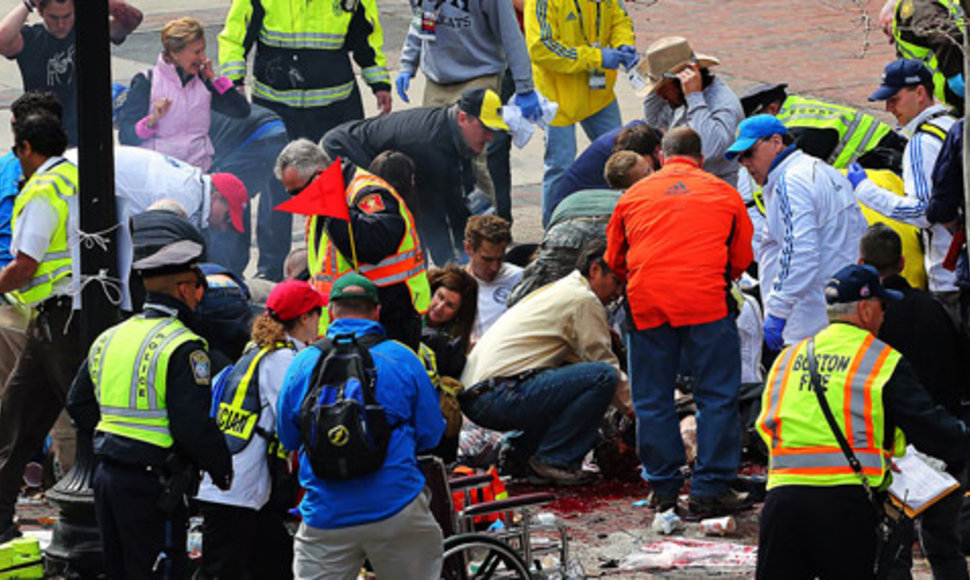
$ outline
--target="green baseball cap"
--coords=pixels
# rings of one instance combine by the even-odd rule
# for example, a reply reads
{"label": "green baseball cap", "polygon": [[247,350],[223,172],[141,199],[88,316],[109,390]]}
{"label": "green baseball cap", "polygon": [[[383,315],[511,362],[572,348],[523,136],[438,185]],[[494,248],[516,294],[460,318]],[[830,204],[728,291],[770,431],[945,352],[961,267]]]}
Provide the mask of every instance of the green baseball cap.
{"label": "green baseball cap", "polygon": [[352,299],[367,300],[380,305],[377,288],[371,280],[355,272],[351,272],[342,276],[335,281],[332,286],[330,292],[329,301],[333,301],[345,299]]}

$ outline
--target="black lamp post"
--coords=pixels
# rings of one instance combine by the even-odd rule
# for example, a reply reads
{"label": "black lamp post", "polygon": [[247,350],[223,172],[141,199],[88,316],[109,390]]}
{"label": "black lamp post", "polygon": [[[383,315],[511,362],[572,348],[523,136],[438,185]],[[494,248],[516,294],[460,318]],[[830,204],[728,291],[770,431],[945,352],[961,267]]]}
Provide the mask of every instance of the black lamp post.
{"label": "black lamp post", "polygon": [[[75,0],[76,63],[79,149],[78,153],[80,230],[89,234],[98,233],[110,242],[103,248],[97,244],[81,244],[81,265],[82,281],[97,276],[117,278],[115,236],[111,228],[117,223],[114,192],[113,142],[111,108],[111,75],[107,0]],[[90,432],[77,434],[77,455],[73,468],[45,495],[60,511],[51,543],[46,552],[48,574],[67,577],[95,578],[103,573],[103,557],[100,534],[94,511],[94,494],[91,484],[95,465]],[[118,309],[111,304],[100,283],[94,282],[85,285],[82,292],[81,329],[82,343],[86,349],[102,331],[118,319]]]}

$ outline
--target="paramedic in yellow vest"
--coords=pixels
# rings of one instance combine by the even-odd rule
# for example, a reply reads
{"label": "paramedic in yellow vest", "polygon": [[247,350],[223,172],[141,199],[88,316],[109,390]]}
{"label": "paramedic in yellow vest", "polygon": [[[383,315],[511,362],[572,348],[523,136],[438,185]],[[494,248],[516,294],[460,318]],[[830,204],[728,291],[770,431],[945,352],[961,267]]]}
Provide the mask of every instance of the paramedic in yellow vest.
{"label": "paramedic in yellow vest", "polygon": [[964,15],[960,0],[886,0],[879,17],[881,28],[896,48],[896,56],[900,58],[919,60],[928,66],[933,72],[934,93],[937,99],[957,109],[958,116],[962,116],[965,88],[963,57],[962,51]]}
{"label": "paramedic in yellow vest", "polygon": [[21,535],[13,519],[25,465],[42,447],[44,440],[63,408],[66,393],[83,356],[79,328],[80,314],[72,311],[80,304],[75,300],[77,273],[77,168],[62,157],[68,140],[59,118],[48,114],[31,113],[12,123],[14,138],[13,151],[20,163],[25,181],[13,204],[11,251],[14,258],[0,273],[0,292],[9,300],[33,306],[37,314],[27,332],[26,345],[0,399],[0,543]]}
{"label": "paramedic in yellow vest", "polygon": [[242,90],[247,74],[247,59],[250,48],[255,44],[251,91],[253,102],[272,110],[282,118],[290,138],[306,137],[317,143],[328,130],[344,122],[364,118],[361,96],[350,60],[351,56],[360,69],[361,76],[376,96],[378,112],[385,114],[391,111],[390,79],[383,50],[384,39],[376,0],[232,0],[223,29],[218,38],[221,72]]}
{"label": "paramedic in yellow vest", "polygon": [[[420,340],[421,316],[428,309],[430,298],[425,259],[414,217],[404,200],[385,180],[345,163],[344,172],[347,199],[353,234],[353,250],[347,222],[335,218],[311,216],[307,220],[308,268],[311,284],[326,297],[334,280],[353,269],[353,254],[355,249],[360,273],[377,285],[382,306],[380,320],[390,338],[400,341],[417,351]],[[319,147],[305,138],[289,143],[279,155],[276,166],[276,173],[291,196],[300,193],[322,171],[331,164],[331,158]],[[325,331],[328,317],[321,317],[321,332]]]}
{"label": "paramedic in yellow vest", "polygon": [[94,453],[99,460],[93,478],[95,509],[103,543],[105,570],[108,580],[143,578],[187,578],[186,541],[189,498],[193,497],[202,469],[221,490],[229,489],[232,481],[232,459],[215,421],[210,418],[210,362],[205,341],[192,330],[193,314],[207,286],[197,262],[205,258],[202,234],[184,218],[166,210],[153,210],[132,217],[133,269],[140,272],[147,292],[143,311],[102,333],[92,345],[68,395],[68,409],[80,432],[93,432]]}
{"label": "paramedic in yellow vest", "polygon": [[908,139],[893,131],[890,126],[871,115],[850,107],[787,93],[787,83],[761,84],[749,90],[740,100],[746,118],[759,114],[775,115],[785,125],[800,150],[825,161],[837,169],[846,169],[852,162],[859,161],[862,166],[871,169],[890,169],[900,174],[902,154]]}
{"label": "paramedic in yellow vest", "polygon": [[[960,470],[970,453],[970,433],[965,425],[935,404],[920,384],[912,367],[899,353],[875,337],[883,321],[885,301],[901,299],[900,293],[882,287],[876,269],[865,265],[850,265],[838,271],[825,286],[829,327],[781,352],[768,375],[756,427],[769,449],[768,492],[760,520],[757,578],[872,578],[876,554],[876,514],[863,486],[862,476],[874,491],[889,486],[891,456],[902,454],[904,441]],[[812,346],[825,399],[837,425],[859,463],[862,474],[854,472],[826,420],[811,381],[807,353]]]}

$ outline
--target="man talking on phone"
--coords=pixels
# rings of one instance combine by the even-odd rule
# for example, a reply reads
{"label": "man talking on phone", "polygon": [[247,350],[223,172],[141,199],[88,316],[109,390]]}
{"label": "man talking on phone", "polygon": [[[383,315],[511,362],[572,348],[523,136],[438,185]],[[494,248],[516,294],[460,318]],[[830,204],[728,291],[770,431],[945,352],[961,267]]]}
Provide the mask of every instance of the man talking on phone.
{"label": "man talking on phone", "polygon": [[703,150],[704,170],[717,176],[737,188],[739,163],[725,159],[724,153],[734,140],[737,127],[745,117],[739,99],[725,82],[711,72],[709,68],[719,64],[719,60],[714,57],[695,53],[686,39],[678,36],[662,37],[651,44],[638,68],[645,81],[643,88],[637,91],[637,96],[644,97],[644,117],[647,125],[665,131],[687,124],[701,136]]}

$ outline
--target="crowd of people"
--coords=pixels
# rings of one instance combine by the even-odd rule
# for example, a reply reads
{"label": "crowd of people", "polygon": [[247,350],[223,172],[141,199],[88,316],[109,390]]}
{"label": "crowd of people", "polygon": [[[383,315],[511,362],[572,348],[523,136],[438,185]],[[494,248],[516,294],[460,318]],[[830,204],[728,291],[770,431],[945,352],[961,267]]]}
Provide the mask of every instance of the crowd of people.
{"label": "crowd of people", "polygon": [[[899,54],[872,83],[871,102],[884,102],[898,129],[865,112],[789,92],[785,83],[760,84],[739,97],[718,72],[719,58],[695,52],[685,36],[663,36],[638,53],[632,21],[621,0],[495,0],[427,5],[415,0],[394,89],[404,103],[416,74],[427,76],[422,106],[395,112],[376,0],[336,3],[332,11],[272,0],[233,0],[218,40],[219,63],[208,58],[204,25],[186,16],[163,25],[157,62],[116,88],[115,227],[96,235],[80,229],[74,0],[23,0],[0,21],[0,54],[18,62],[25,92],[11,104],[12,151],[0,161],[0,542],[21,536],[14,510],[26,469],[52,438],[56,476],[71,468],[75,430],[92,435],[97,465],[92,483],[107,578],[188,577],[185,547],[189,515],[202,514],[202,547],[194,578],[353,578],[367,561],[379,577],[427,579],[441,575],[443,537],[417,456],[427,454],[540,486],[587,486],[615,471],[594,461],[605,423],[619,416],[632,434],[651,509],[703,518],[743,512],[762,500],[757,577],[871,577],[878,571],[908,575],[915,526],[899,521],[901,546],[889,559],[877,533],[877,506],[908,443],[966,486],[970,279],[963,219],[963,99],[962,52],[927,31],[958,27],[951,0],[888,0],[879,18]],[[543,131],[542,240],[517,244],[512,240],[511,144]],[[118,276],[96,278],[120,311],[91,345],[82,342],[80,242],[93,236],[114,245]],[[968,578],[958,523],[963,494],[957,490],[919,514],[919,538],[937,578]],[[143,14],[123,0],[109,0],[111,41],[120,44],[140,25]],[[623,124],[613,86],[625,70],[643,101],[643,116]],[[252,233],[250,202],[258,197],[255,277],[274,284],[264,303],[256,304],[247,283]],[[767,468],[763,495],[738,477],[746,431],[762,438],[744,458]],[[353,59],[377,101],[378,115],[365,119]],[[293,214],[305,216],[304,243],[293,247]],[[754,409],[741,414],[741,385],[756,389]],[[696,441],[682,434],[685,403],[696,424]],[[592,141],[577,157],[575,125]]]}

